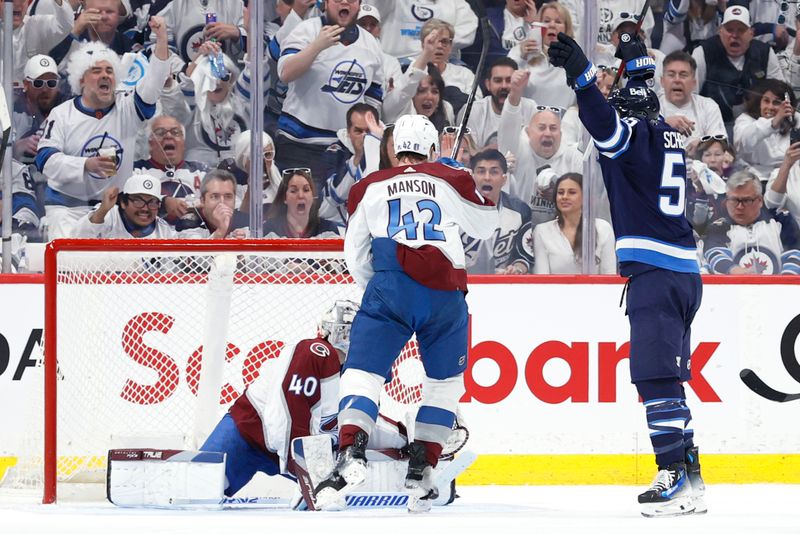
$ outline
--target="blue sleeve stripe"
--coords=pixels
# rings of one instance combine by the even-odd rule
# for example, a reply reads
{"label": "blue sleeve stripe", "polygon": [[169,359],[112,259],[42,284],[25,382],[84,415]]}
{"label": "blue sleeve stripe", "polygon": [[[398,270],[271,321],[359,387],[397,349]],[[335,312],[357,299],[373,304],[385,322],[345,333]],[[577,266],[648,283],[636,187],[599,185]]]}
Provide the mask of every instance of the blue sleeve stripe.
{"label": "blue sleeve stripe", "polygon": [[53,147],[45,147],[38,151],[35,159],[35,163],[36,167],[39,172],[43,172],[43,168],[50,157],[54,154],[60,152],[59,150]]}
{"label": "blue sleeve stripe", "polygon": [[280,55],[281,57],[292,54],[298,53],[301,50],[292,48],[293,49],[290,49],[282,50]]}
{"label": "blue sleeve stripe", "polygon": [[12,195],[12,214],[16,213],[20,210],[26,208],[35,214],[39,216],[39,211],[37,207],[35,199],[31,193],[24,192],[26,193],[16,193]]}
{"label": "blue sleeve stripe", "polygon": [[381,86],[373,82],[370,86],[365,92],[365,96],[373,98],[382,101],[383,99],[383,91]]}
{"label": "blue sleeve stripe", "polygon": [[600,151],[612,149],[619,144],[621,138],[625,132],[627,124],[621,121],[619,115],[615,111],[616,122],[614,131],[610,137],[604,140],[595,140],[595,144]]}
{"label": "blue sleeve stripe", "polygon": [[243,87],[241,83],[237,82],[236,85],[237,90],[247,99],[250,99],[251,94],[249,90],[247,90]]}
{"label": "blue sleeve stripe", "polygon": [[142,121],[149,119],[155,114],[156,108],[156,103],[149,104],[143,101],[143,100],[137,91],[134,91],[134,101],[135,107],[137,114]]}
{"label": "blue sleeve stripe", "polygon": [[273,60],[277,61],[281,54],[280,46],[277,39],[273,38],[270,42],[268,47],[269,55]]}
{"label": "blue sleeve stripe", "polygon": [[618,149],[614,151],[608,151],[600,152],[604,155],[612,159],[615,159],[624,154],[628,150],[630,143],[630,135],[624,137],[625,142],[623,146]]}

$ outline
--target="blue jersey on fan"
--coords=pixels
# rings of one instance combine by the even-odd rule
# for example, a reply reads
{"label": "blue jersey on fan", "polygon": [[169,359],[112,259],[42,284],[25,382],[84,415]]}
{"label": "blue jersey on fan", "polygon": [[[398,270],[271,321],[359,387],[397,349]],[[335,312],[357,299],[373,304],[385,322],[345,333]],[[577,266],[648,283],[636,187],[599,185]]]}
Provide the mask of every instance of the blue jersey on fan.
{"label": "blue jersey on fan", "polygon": [[592,85],[583,90],[576,91],[580,119],[591,135],[600,154],[599,160],[609,199],[621,275],[631,276],[651,269],[655,267],[678,272],[699,273],[696,246],[692,229],[684,214],[685,204],[686,172],[683,147],[680,134],[661,119],[653,121],[636,117],[622,117],[606,100],[596,86]]}

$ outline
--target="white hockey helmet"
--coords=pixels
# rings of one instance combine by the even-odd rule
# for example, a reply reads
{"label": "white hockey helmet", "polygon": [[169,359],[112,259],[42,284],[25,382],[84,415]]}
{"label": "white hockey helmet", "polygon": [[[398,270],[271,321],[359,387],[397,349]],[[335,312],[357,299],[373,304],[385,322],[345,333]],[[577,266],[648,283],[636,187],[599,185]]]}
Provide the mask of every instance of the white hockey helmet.
{"label": "white hockey helmet", "polygon": [[427,158],[431,158],[431,148],[433,147],[435,155],[439,153],[439,135],[435,127],[427,117],[423,115],[403,115],[396,121],[393,131],[393,144],[396,154],[403,152],[410,152],[421,155]]}
{"label": "white hockey helmet", "polygon": [[355,316],[359,309],[359,305],[353,301],[347,300],[337,300],[331,308],[325,312],[320,322],[319,327],[320,335],[328,340],[329,343],[346,354],[349,348],[350,340],[350,331]]}

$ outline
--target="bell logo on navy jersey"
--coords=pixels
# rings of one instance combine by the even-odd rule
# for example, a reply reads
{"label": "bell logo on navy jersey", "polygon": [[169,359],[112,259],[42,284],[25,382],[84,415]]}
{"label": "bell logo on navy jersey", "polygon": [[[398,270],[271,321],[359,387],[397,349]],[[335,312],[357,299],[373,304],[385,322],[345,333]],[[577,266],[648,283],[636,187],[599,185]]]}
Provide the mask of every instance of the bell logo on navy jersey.
{"label": "bell logo on navy jersey", "polygon": [[342,61],[335,66],[330,76],[328,84],[322,87],[322,92],[329,93],[338,101],[347,104],[352,104],[360,100],[366,89],[367,85],[367,79],[364,67],[355,59],[352,60]]}
{"label": "bell logo on navy jersey", "polygon": [[[112,136],[107,134],[101,135],[98,134],[90,138],[84,145],[81,150],[80,156],[88,158],[99,156],[99,150],[102,149],[114,148],[116,153],[116,170],[119,170],[124,153],[124,149],[119,141]],[[106,179],[105,177],[88,173],[92,178],[101,180]]]}

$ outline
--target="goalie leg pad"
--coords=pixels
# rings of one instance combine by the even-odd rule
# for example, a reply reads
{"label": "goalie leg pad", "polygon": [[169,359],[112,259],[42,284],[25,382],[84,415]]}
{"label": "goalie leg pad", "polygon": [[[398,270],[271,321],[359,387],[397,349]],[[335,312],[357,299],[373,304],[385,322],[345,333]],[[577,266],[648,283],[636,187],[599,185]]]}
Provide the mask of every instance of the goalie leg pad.
{"label": "goalie leg pad", "polygon": [[[333,450],[334,448],[333,437],[326,434],[301,437],[292,440],[290,450],[290,470],[297,478],[299,486],[308,509],[318,510],[314,493],[314,489],[333,472],[334,466]],[[339,503],[344,508],[343,501]]]}
{"label": "goalie leg pad", "polygon": [[164,508],[201,507],[221,508],[225,475],[225,453],[212,452],[148,449],[113,449],[109,451],[107,473],[107,499],[117,506]]}
{"label": "goalie leg pad", "polygon": [[233,496],[253,478],[258,471],[262,472],[270,476],[279,475],[280,469],[276,457],[272,457],[250,445],[242,436],[235,424],[230,414],[225,414],[200,449],[204,451],[213,451],[227,454],[225,473],[226,480],[225,495],[229,497]]}

